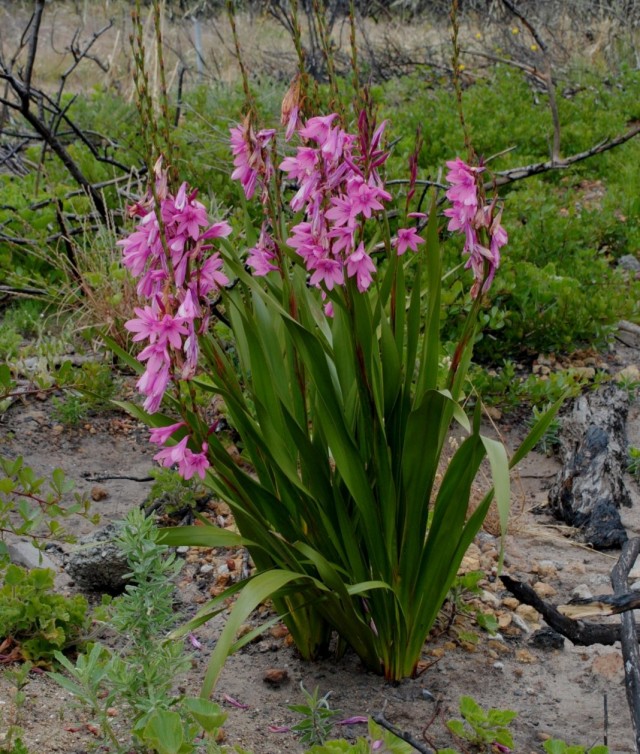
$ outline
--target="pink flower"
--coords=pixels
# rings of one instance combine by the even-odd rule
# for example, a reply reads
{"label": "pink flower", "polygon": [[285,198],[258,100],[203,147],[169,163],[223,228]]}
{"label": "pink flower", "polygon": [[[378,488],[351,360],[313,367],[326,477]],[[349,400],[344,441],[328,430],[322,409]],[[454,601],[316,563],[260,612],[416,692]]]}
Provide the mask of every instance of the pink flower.
{"label": "pink flower", "polygon": [[159,445],[164,445],[171,435],[182,427],[186,426],[185,421],[180,421],[180,422],[150,429],[150,442]]}
{"label": "pink flower", "polygon": [[149,339],[152,343],[156,339],[156,335],[158,322],[157,317],[157,313],[150,305],[143,308],[133,308],[138,318],[127,321],[124,325],[126,329],[135,334],[132,340],[138,342],[145,339]]}
{"label": "pink flower", "polygon": [[418,250],[418,245],[424,243],[424,239],[419,236],[415,228],[411,227],[405,229],[399,228],[397,232],[397,237],[392,241],[392,245],[397,251],[398,256],[403,255],[408,248],[415,252]]}
{"label": "pink flower", "polygon": [[159,462],[165,467],[168,468],[176,464],[182,463],[187,450],[188,436],[186,436],[176,444],[172,446],[163,448],[153,458]]}
{"label": "pink flower", "polygon": [[347,260],[347,273],[349,277],[356,276],[356,281],[359,292],[363,292],[368,289],[372,281],[372,276],[376,269],[375,265],[365,250],[364,243],[361,242],[355,252],[350,255]]}
{"label": "pink flower", "polygon": [[218,252],[209,257],[202,265],[198,273],[199,289],[201,295],[205,296],[213,290],[217,290],[225,286],[230,282],[228,278],[221,270],[224,264]]}
{"label": "pink flower", "polygon": [[303,139],[312,140],[320,145],[324,144],[328,137],[331,129],[331,125],[337,116],[336,112],[326,116],[319,116],[309,119],[304,127],[300,129],[298,133]]}
{"label": "pink flower", "polygon": [[186,448],[182,457],[178,462],[179,466],[178,470],[181,476],[186,480],[190,479],[196,474],[203,480],[206,474],[206,469],[211,467],[207,457],[207,453],[208,447],[207,443],[202,443],[202,452],[197,453],[193,453],[190,449]]}
{"label": "pink flower", "polygon": [[332,290],[335,285],[343,285],[344,281],[343,266],[338,260],[327,257],[318,259],[314,263],[314,270],[309,282],[312,285],[319,287],[323,284],[328,290]]}

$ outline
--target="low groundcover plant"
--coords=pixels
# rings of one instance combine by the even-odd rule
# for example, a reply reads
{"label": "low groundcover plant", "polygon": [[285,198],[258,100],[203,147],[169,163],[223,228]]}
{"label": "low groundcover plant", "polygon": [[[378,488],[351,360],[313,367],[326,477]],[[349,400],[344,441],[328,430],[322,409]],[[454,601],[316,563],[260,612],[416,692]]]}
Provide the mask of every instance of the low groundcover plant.
{"label": "low groundcover plant", "polygon": [[[554,412],[550,410],[509,462],[504,445],[481,434],[479,411],[469,420],[461,403],[479,312],[507,241],[498,202],[484,198],[485,167],[456,159],[448,163],[448,230],[464,234],[464,256],[474,278],[468,319],[452,357],[443,361],[440,344],[442,257],[435,195],[426,214],[411,208],[415,197],[417,153],[412,156],[407,195],[394,199],[384,181],[385,123],[377,124],[369,108],[361,110],[354,133],[347,131],[344,115],[304,117],[295,86],[286,97],[283,118],[287,141],[296,136],[300,146],[278,159],[276,129],[257,129],[253,112],[230,133],[235,170],[246,204],[244,238],[224,222],[211,223],[193,188],[171,186],[161,159],[147,197],[131,209],[139,224],[122,244],[124,264],[138,280],[138,293],[148,302],[126,326],[144,347],[134,361],[145,406],[125,405],[151,426],[151,441],[160,447],[155,458],[166,467],[176,466],[185,480],[196,475],[232,508],[239,534],[208,525],[165,531],[164,543],[215,546],[244,544],[258,567],[256,575],[204,606],[185,633],[224,609],[228,595],[241,592],[212,657],[202,694],[209,695],[242,621],[259,602],[271,596],[304,659],[323,655],[336,635],[338,654],[350,645],[368,668],[393,680],[415,674],[424,643],[468,547],[482,523],[495,493],[503,526],[509,507],[509,470],[537,440]],[[209,395],[241,438],[242,464],[237,463],[224,446],[203,396]],[[495,486],[471,513],[468,506],[476,473],[487,457]],[[454,422],[467,435],[450,459],[442,452]],[[220,311],[230,328],[233,349],[210,321]]]}

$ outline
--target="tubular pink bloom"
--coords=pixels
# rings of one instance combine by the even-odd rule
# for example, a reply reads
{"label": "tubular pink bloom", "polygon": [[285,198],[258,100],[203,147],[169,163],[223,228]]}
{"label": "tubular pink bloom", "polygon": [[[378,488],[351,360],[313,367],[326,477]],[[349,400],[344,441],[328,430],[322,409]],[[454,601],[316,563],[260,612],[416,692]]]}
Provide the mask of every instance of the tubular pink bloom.
{"label": "tubular pink bloom", "polygon": [[343,268],[342,264],[337,260],[330,258],[321,258],[314,261],[314,270],[309,282],[313,286],[320,287],[322,283],[328,290],[332,290],[335,285],[343,285],[344,281]]}
{"label": "tubular pink bloom", "polygon": [[164,448],[157,453],[153,458],[163,465],[164,467],[169,468],[175,464],[179,464],[183,461],[184,456],[187,451],[188,436],[186,436],[181,440],[176,445]]}
{"label": "tubular pink bloom", "polygon": [[299,135],[306,140],[314,140],[318,145],[322,146],[328,138],[332,122],[338,117],[336,112],[326,116],[317,116],[308,120],[305,126],[298,131]]}
{"label": "tubular pink bloom", "polygon": [[199,288],[202,296],[207,296],[212,290],[216,290],[229,284],[229,279],[221,270],[223,266],[223,262],[218,251],[206,259],[199,271]]}
{"label": "tubular pink bloom", "polygon": [[199,237],[199,240],[205,240],[229,236],[232,232],[231,226],[224,220],[213,225]]}
{"label": "tubular pink bloom", "polygon": [[208,449],[207,443],[202,443],[202,452],[197,453],[193,453],[190,449],[186,449],[180,461],[178,470],[181,476],[186,480],[191,479],[196,474],[203,480],[206,474],[206,469],[211,467],[206,454]]}
{"label": "tubular pink bloom", "polygon": [[186,318],[180,317],[174,317],[170,314],[166,313],[163,317],[157,324],[156,332],[158,341],[160,345],[168,344],[176,349],[182,348],[182,335],[186,335],[188,331],[184,324]]}
{"label": "tubular pink bloom", "polygon": [[317,170],[318,160],[317,150],[310,147],[298,147],[296,155],[294,156],[285,157],[279,166],[279,169],[288,174],[291,179],[301,181],[310,176]]}
{"label": "tubular pink bloom", "polygon": [[150,430],[150,442],[159,445],[164,445],[172,434],[187,424],[183,421],[180,422],[160,427],[152,428]]}
{"label": "tubular pink bloom", "polygon": [[419,236],[415,228],[411,227],[405,229],[399,228],[397,232],[397,237],[392,241],[392,245],[397,251],[398,256],[403,255],[409,248],[416,253],[418,249],[418,245],[424,243],[424,239]]}
{"label": "tubular pink bloom", "polygon": [[278,269],[277,265],[273,264],[277,259],[275,244],[272,238],[268,232],[265,224],[262,228],[259,241],[253,248],[249,249],[247,263],[253,270],[253,274],[257,276],[265,276],[270,272]]}
{"label": "tubular pink bloom", "polygon": [[366,252],[363,241],[361,242],[356,250],[347,259],[347,273],[349,277],[355,276],[357,285],[359,291],[363,292],[368,289],[372,281],[372,276],[376,269],[375,265],[369,256]]}
{"label": "tubular pink bloom", "polygon": [[148,413],[155,413],[159,408],[167,388],[170,381],[170,362],[150,362],[147,366],[146,370],[136,384],[138,389],[141,394],[146,396],[143,406]]}
{"label": "tubular pink bloom", "polygon": [[138,318],[130,320],[125,323],[125,328],[131,332],[136,333],[132,339],[135,343],[148,338],[153,343],[157,338],[158,314],[150,305],[143,308],[135,307],[134,311]]}

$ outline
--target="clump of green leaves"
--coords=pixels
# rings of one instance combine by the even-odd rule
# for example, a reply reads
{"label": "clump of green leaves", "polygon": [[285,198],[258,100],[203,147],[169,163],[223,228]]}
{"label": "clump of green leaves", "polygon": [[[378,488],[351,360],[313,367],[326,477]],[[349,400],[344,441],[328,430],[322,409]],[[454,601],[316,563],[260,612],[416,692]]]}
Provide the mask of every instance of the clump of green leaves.
{"label": "clump of green leaves", "polygon": [[[547,429],[536,446],[536,450],[549,456],[556,452],[560,444],[560,433],[562,426],[561,422],[556,415],[550,423]],[[551,404],[546,404],[541,409],[536,406],[532,406],[532,415],[527,421],[527,426],[532,427],[537,423],[545,411],[549,409]]]}
{"label": "clump of green leaves", "polygon": [[[494,615],[475,608],[473,604],[474,599],[483,593],[479,583],[486,575],[481,571],[474,571],[463,574],[457,575],[449,591],[446,604],[442,611],[443,617],[448,613],[446,617],[446,630],[452,629],[457,615],[467,615],[473,617],[478,626],[493,635],[498,629],[498,624]],[[474,644],[478,641],[478,635],[473,631],[456,627],[455,632],[458,639],[462,641]]]}
{"label": "clump of green leaves", "polygon": [[76,426],[87,418],[91,412],[101,410],[110,406],[110,401],[116,393],[117,385],[114,379],[112,370],[108,364],[93,362],[86,362],[78,369],[72,369],[70,363],[66,362],[56,375],[56,383],[69,385],[62,398],[54,397],[52,401],[54,418],[59,422],[68,426]]}
{"label": "clump of green leaves", "polygon": [[188,509],[195,510],[206,493],[203,486],[199,483],[199,479],[195,476],[188,480],[183,479],[178,473],[170,468],[158,467],[150,472],[154,480],[147,499],[149,503],[154,504],[158,502],[162,504],[162,511],[169,514]]}
{"label": "clump of green leaves", "polygon": [[305,699],[305,704],[288,705],[289,709],[303,716],[303,719],[293,726],[292,730],[298,733],[302,743],[310,745],[320,745],[326,742],[331,732],[334,720],[339,711],[330,709],[328,698],[331,692],[319,697],[319,687],[316,687],[312,693],[308,692],[301,682],[300,686]]}
{"label": "clump of green leaves", "polygon": [[628,449],[627,467],[627,471],[634,477],[636,481],[640,481],[640,449],[631,445]]}
{"label": "clump of green leaves", "polygon": [[55,654],[79,642],[87,622],[87,600],[80,595],[67,597],[54,593],[54,573],[49,569],[33,569],[28,571],[11,563],[4,573],[4,585],[0,590],[0,624],[2,631],[0,638],[5,639],[11,637],[17,648],[18,656],[45,665],[51,664]]}
{"label": "clump of green leaves", "polygon": [[[480,752],[491,752],[495,743],[513,750],[514,743],[512,735],[508,727],[517,715],[516,711],[495,709],[484,710],[471,696],[461,696],[459,704],[459,708],[463,719],[454,719],[447,721],[447,726],[454,736],[467,742],[473,746]],[[455,754],[454,750],[450,749],[440,750],[440,754]]]}
{"label": "clump of green leaves", "polygon": [[5,534],[30,537],[36,546],[50,537],[72,541],[59,520],[76,513],[96,523],[97,517],[89,515],[90,502],[86,496],[75,493],[71,505],[63,505],[63,500],[73,492],[74,483],[66,477],[61,469],[54,470],[47,484],[43,478],[38,478],[32,468],[25,466],[22,457],[11,459],[0,457],[0,472],[4,475],[0,480],[0,571],[8,561],[8,551],[4,540]]}

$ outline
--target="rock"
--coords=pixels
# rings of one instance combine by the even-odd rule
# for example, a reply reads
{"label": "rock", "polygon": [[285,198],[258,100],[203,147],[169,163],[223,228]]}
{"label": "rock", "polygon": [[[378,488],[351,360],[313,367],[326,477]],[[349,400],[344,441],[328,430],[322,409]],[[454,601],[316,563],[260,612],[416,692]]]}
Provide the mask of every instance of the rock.
{"label": "rock", "polygon": [[634,255],[630,254],[626,254],[618,259],[618,266],[623,269],[633,273],[640,273],[640,262]]}
{"label": "rock", "polygon": [[91,498],[94,502],[98,502],[106,499],[109,495],[108,491],[104,487],[96,485],[91,488],[90,494]]}
{"label": "rock", "polygon": [[535,647],[546,650],[557,649],[561,649],[564,647],[565,637],[549,627],[545,627],[538,630],[533,633],[529,641],[530,644]]}
{"label": "rock", "polygon": [[530,652],[526,649],[521,649],[516,652],[516,658],[517,662],[524,664],[532,664],[537,662],[537,658]]}
{"label": "rock", "polygon": [[130,570],[125,557],[114,541],[120,524],[112,523],[79,540],[64,561],[64,569],[79,587],[88,591],[116,594],[121,593],[128,582],[125,576]]}
{"label": "rock", "polygon": [[511,610],[515,610],[519,607],[520,603],[515,597],[505,597],[502,601],[502,605],[506,608]]}
{"label": "rock", "polygon": [[553,596],[557,593],[554,587],[544,582],[538,581],[532,586],[538,596],[543,599],[545,599]]}
{"label": "rock", "polygon": [[288,682],[289,678],[288,672],[286,669],[270,668],[265,673],[262,680],[267,684],[273,687],[279,687]]}
{"label": "rock", "polygon": [[189,546],[178,546],[176,549],[176,553],[179,555],[186,555],[189,551]]}
{"label": "rock", "polygon": [[27,569],[42,568],[57,571],[57,567],[47,555],[28,541],[20,540],[21,541],[7,543],[7,548],[9,557],[12,562]]}
{"label": "rock", "polygon": [[573,589],[571,593],[571,599],[591,599],[593,596],[591,589],[585,584],[580,584]]}
{"label": "rock", "polygon": [[206,575],[214,571],[214,567],[213,565],[209,563],[205,563],[200,567],[199,571],[201,575]]}
{"label": "rock", "polygon": [[525,620],[530,623],[538,623],[539,619],[538,613],[533,607],[528,605],[522,604],[515,611],[517,615]]}

